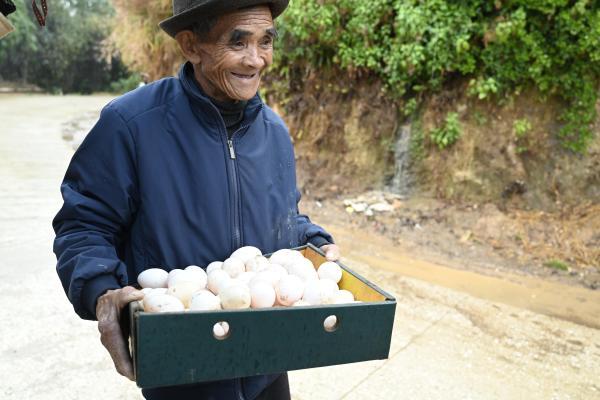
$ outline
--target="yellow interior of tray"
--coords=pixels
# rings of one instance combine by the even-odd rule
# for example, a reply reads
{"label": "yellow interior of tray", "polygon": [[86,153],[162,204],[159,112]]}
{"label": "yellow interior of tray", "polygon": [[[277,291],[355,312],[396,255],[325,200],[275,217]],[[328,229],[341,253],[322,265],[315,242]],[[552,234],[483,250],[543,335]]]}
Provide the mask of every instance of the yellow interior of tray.
{"label": "yellow interior of tray", "polygon": [[[350,291],[354,296],[356,300],[367,302],[384,301],[386,297],[374,289],[370,287],[356,276],[342,268],[342,278],[338,284],[340,289],[344,289]],[[317,269],[322,263],[327,261],[325,257],[321,255],[309,247],[307,247],[301,251],[305,257],[309,259]]]}

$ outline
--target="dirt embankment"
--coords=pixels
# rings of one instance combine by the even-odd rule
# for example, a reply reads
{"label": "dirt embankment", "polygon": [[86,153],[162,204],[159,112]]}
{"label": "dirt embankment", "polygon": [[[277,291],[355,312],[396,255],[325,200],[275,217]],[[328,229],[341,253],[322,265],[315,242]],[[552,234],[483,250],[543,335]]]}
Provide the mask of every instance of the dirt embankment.
{"label": "dirt embankment", "polygon": [[[398,245],[431,259],[462,268],[481,268],[484,272],[507,269],[578,284],[594,290],[600,287],[600,131],[600,119],[593,128],[596,133],[585,155],[575,154],[564,149],[558,141],[561,105],[552,99],[543,99],[535,93],[526,93],[500,101],[480,101],[466,95],[466,85],[460,84],[426,100],[412,121],[410,148],[410,180],[415,183],[410,198],[399,198],[390,193],[384,194],[395,173],[394,144],[402,130],[402,106],[389,100],[380,84],[366,80],[334,85],[309,76],[300,84],[293,84],[285,100],[273,95],[266,96],[288,123],[296,146],[299,181],[305,199],[304,208],[331,223],[343,222],[360,229],[392,239]],[[431,141],[431,131],[444,123],[446,115],[452,112],[458,115],[460,137],[454,145],[440,151]],[[393,210],[365,215],[364,210],[348,213],[344,200],[378,198],[384,196]]]}
{"label": "dirt embankment", "polygon": [[[414,133],[421,138],[419,158],[415,162],[415,169],[419,177],[421,191],[432,193],[438,197],[457,201],[485,203],[492,202],[502,208],[562,212],[566,209],[590,203],[600,204],[600,117],[591,128],[594,134],[585,153],[579,154],[565,149],[559,138],[559,133],[563,126],[560,116],[565,109],[565,105],[550,97],[545,98],[538,93],[529,91],[503,99],[491,101],[481,101],[468,96],[466,85],[460,85],[434,96],[425,102]],[[454,113],[458,115],[460,137],[454,145],[442,150],[435,149],[431,146],[430,134],[435,128],[443,126],[447,113]],[[600,101],[597,105],[597,112],[600,116]]]}
{"label": "dirt embankment", "polygon": [[[394,156],[401,135],[406,134],[404,127],[409,126],[407,178],[413,185],[412,193],[467,204],[494,203],[501,209],[541,210],[551,212],[564,212],[565,208],[600,203],[600,117],[591,128],[594,134],[584,155],[569,151],[560,143],[559,132],[563,126],[560,117],[566,106],[555,99],[531,91],[505,98],[482,101],[468,95],[468,85],[461,82],[423,100],[419,109],[409,117],[405,115],[408,108],[401,100],[393,100],[377,80],[348,80],[338,77],[328,79],[309,76],[300,83],[291,83],[291,89],[272,88],[267,94],[267,101],[285,118],[296,146],[298,162],[306,172],[303,183],[306,188],[321,195],[354,193],[383,188],[398,179]],[[457,115],[452,134],[457,135],[456,142],[441,149],[432,140],[434,130],[445,127],[448,114]],[[600,101],[596,110],[600,116]]]}
{"label": "dirt embankment", "polygon": [[[313,76],[309,76],[303,84],[297,87],[292,83],[293,90],[271,88],[266,97],[268,102],[286,121],[295,145],[299,168],[307,172],[304,176],[303,183],[306,188],[325,195],[351,191],[357,192],[380,187],[390,181],[394,173],[394,145],[399,115],[397,105],[385,96],[383,87],[378,82],[362,81],[337,81],[325,82]],[[287,97],[282,97],[282,93],[287,93]]]}

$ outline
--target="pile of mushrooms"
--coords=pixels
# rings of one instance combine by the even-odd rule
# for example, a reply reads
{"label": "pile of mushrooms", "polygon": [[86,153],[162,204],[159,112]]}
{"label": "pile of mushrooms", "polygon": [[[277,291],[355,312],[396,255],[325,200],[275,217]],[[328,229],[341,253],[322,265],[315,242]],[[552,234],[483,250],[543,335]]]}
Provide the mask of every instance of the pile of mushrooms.
{"label": "pile of mushrooms", "polygon": [[328,261],[316,266],[299,251],[287,249],[278,250],[267,259],[257,247],[247,246],[234,251],[227,260],[211,262],[205,269],[198,266],[189,266],[184,269],[174,269],[169,272],[159,268],[152,268],[139,273],[138,282],[146,296],[140,302],[145,312],[155,312],[203,311],[253,308],[301,306],[348,303],[356,302],[353,295],[349,290],[340,290],[338,284],[342,277],[342,270],[338,264]]}

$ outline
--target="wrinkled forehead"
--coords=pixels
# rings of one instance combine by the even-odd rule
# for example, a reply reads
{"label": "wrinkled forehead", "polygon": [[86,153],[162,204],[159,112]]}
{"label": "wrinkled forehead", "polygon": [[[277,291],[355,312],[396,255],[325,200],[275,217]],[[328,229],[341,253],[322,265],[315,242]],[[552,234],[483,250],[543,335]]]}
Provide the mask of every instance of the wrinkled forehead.
{"label": "wrinkled forehead", "polygon": [[209,34],[213,40],[225,37],[229,37],[233,33],[241,34],[244,36],[258,35],[262,36],[266,34],[272,35],[276,35],[271,10],[267,5],[260,5],[240,9],[218,16]]}

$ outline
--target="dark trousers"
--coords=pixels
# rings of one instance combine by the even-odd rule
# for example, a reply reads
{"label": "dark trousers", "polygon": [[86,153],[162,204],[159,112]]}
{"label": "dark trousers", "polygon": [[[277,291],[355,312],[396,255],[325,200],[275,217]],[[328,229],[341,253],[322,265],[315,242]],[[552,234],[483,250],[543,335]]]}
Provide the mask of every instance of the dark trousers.
{"label": "dark trousers", "polygon": [[290,400],[291,398],[287,373],[285,373],[278,378],[261,393],[255,400]]}
{"label": "dark trousers", "polygon": [[[148,400],[229,400],[234,394],[215,395],[215,390],[210,385],[173,387],[152,389],[143,389],[142,394]],[[290,400],[291,396],[289,386],[288,375],[285,373],[281,375],[261,392],[255,400]]]}

